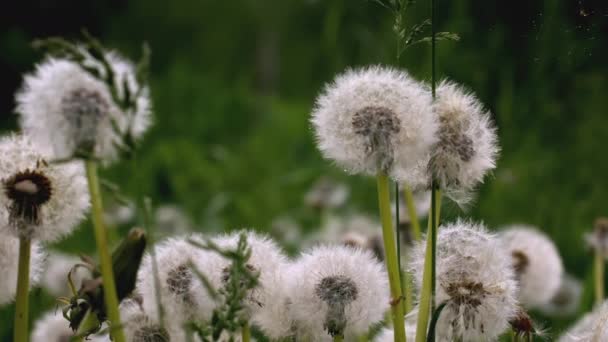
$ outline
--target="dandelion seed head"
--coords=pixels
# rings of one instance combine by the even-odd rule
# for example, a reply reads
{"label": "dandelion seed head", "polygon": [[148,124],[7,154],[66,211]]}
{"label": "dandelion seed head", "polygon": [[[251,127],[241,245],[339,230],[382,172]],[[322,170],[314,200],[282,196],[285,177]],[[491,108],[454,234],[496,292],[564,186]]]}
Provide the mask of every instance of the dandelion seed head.
{"label": "dandelion seed head", "polygon": [[465,203],[471,199],[470,194],[478,184],[482,182],[485,175],[495,167],[499,151],[497,141],[496,130],[488,112],[473,94],[456,83],[444,80],[437,86],[437,95],[434,105],[434,110],[439,118],[440,127],[438,131],[439,140],[434,149],[429,165],[431,171],[447,195],[458,203]]}
{"label": "dandelion seed head", "polygon": [[594,227],[594,232],[585,235],[585,239],[588,245],[592,248],[600,252],[604,257],[604,258],[608,258],[608,218],[602,217],[595,220]]}
{"label": "dandelion seed head", "polygon": [[[47,150],[52,158],[63,159],[72,157],[78,152],[92,153],[94,157],[107,163],[116,159],[119,154],[119,147],[123,146],[122,135],[130,134],[134,139],[139,139],[150,125],[150,103],[148,88],[139,89],[135,75],[135,66],[115,52],[106,52],[106,57],[114,72],[115,86],[121,94],[126,84],[132,96],[136,96],[136,109],[126,112],[115,103],[107,84],[93,77],[75,62],[60,58],[48,57],[38,65],[35,71],[25,76],[22,87],[16,94],[17,111],[20,115],[20,123],[25,133],[33,139],[36,144]],[[99,62],[95,60],[82,48],[86,58],[83,64],[105,76],[105,71]]]}
{"label": "dandelion seed head", "polygon": [[[217,254],[205,251],[194,246],[188,241],[192,236],[170,238],[155,246],[155,254],[158,271],[158,281],[160,285],[159,293],[161,300],[161,304],[165,310],[169,310],[173,313],[165,315],[178,322],[177,325],[192,320],[208,321],[212,312],[216,305],[216,301],[211,297],[203,283],[195,273],[195,269],[207,275],[208,270],[220,268],[222,264],[222,258]],[[147,254],[142,261],[138,274],[137,291],[142,295],[144,312],[152,319],[156,321],[160,319],[156,298],[154,272],[151,255]]]}
{"label": "dandelion seed head", "polygon": [[311,121],[315,130],[318,148],[326,158],[332,160],[349,173],[375,175],[379,172],[384,172],[399,181],[414,187],[425,186],[429,179],[420,166],[428,161],[431,146],[435,143],[435,133],[437,129],[437,121],[432,109],[430,92],[405,72],[385,67],[375,66],[347,71],[326,87],[322,94],[317,98]]}
{"label": "dandelion seed head", "polygon": [[306,193],[304,201],[310,207],[317,209],[326,209],[337,208],[343,205],[347,200],[350,191],[348,187],[344,184],[333,181],[326,177],[322,177],[314,183],[312,188]]}
{"label": "dandelion seed head", "polygon": [[[441,226],[437,239],[437,259],[436,263],[437,291],[436,303],[447,303],[437,324],[437,336],[441,341],[462,340],[468,341],[493,340],[509,327],[509,320],[516,315],[517,307],[517,286],[509,254],[500,247],[500,241],[493,235],[487,232],[483,225],[459,220],[459,221]],[[409,266],[417,287],[421,289],[426,241],[418,243],[414,248]]]}
{"label": "dandelion seed head", "polygon": [[535,308],[548,303],[559,290],[563,273],[563,267],[561,258],[554,244],[549,238],[534,227],[525,225],[506,226],[500,236],[506,249],[511,255],[513,268],[519,284],[518,299],[525,308]]}
{"label": "dandelion seed head", "polygon": [[122,302],[120,306],[121,320],[123,324],[123,330],[127,341],[136,342],[169,342],[172,336],[170,336],[168,331],[162,327],[159,323],[149,318],[144,312],[137,302],[127,300]]}
{"label": "dandelion seed head", "polygon": [[31,336],[31,342],[70,342],[74,334],[69,326],[69,322],[62,315],[60,310],[52,310],[52,311],[45,313],[35,322]]}
{"label": "dandelion seed head", "polygon": [[368,251],[341,246],[319,246],[307,252],[289,268],[286,283],[290,301],[289,306],[289,315],[293,321],[294,328],[298,337],[308,336],[316,341],[326,341],[333,335],[344,335],[347,341],[366,332],[374,324],[382,320],[384,312],[388,309],[390,297],[384,269],[377,259]]}
{"label": "dandelion seed head", "polygon": [[586,314],[581,318],[558,339],[558,342],[574,342],[603,341],[608,340],[608,302],[605,302],[598,306],[591,312]]}

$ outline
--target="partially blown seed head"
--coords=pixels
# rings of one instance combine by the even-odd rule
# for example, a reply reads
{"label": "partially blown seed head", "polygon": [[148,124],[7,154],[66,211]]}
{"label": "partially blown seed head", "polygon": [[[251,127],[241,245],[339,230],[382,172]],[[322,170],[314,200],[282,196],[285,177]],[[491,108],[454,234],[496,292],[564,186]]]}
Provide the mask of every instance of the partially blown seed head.
{"label": "partially blown seed head", "polygon": [[591,312],[586,314],[559,338],[558,342],[589,342],[604,341],[608,340],[608,303],[605,302],[597,307]]}
{"label": "partially blown seed head", "polygon": [[384,172],[401,182],[405,182],[414,187],[421,186],[428,182],[428,178],[421,166],[427,162],[431,147],[434,142],[437,125],[436,118],[432,111],[430,92],[406,73],[398,70],[379,66],[347,71],[326,87],[322,94],[317,98],[311,121],[315,130],[318,147],[325,157],[334,161],[349,173],[375,175],[379,172]]}
{"label": "partially blown seed head", "polygon": [[458,203],[466,203],[470,198],[470,193],[483,179],[490,170],[494,169],[499,150],[495,128],[491,120],[490,115],[476,97],[471,93],[455,83],[448,81],[442,81],[437,88],[437,95],[434,105],[434,110],[439,118],[440,127],[438,131],[439,140],[434,149],[429,166],[433,175],[447,195]]}
{"label": "partially blown seed head", "polygon": [[45,155],[41,154],[26,137],[18,135],[13,135],[0,138],[0,231],[6,232],[14,236],[20,236],[49,242],[53,242],[70,233],[83,218],[89,207],[89,194],[82,164],[75,162],[60,164],[49,164],[45,159]]}
{"label": "partially blown seed head", "polygon": [[580,307],[582,297],[583,287],[580,280],[577,279],[571,275],[564,273],[558,290],[549,302],[539,307],[540,310],[545,314],[549,316],[560,317],[564,317],[571,316],[577,313]]}
{"label": "partially blown seed head", "polygon": [[549,238],[534,227],[526,225],[515,225],[505,227],[499,238],[504,242],[504,247],[511,256],[513,269],[519,284],[518,300],[527,308],[536,308],[549,302],[555,295],[559,289],[563,273],[563,267],[561,258],[554,244]]}
{"label": "partially blown seed head", "polygon": [[[446,303],[437,324],[437,336],[440,341],[448,341],[457,340],[470,341],[493,340],[508,328],[510,319],[516,314],[517,308],[516,294],[517,287],[508,252],[500,247],[500,241],[493,235],[487,232],[484,225],[461,221],[440,227],[437,242],[436,279],[437,279],[436,300],[437,304]],[[421,289],[426,242],[422,241],[415,247],[411,258],[410,269],[414,276],[416,286]]]}

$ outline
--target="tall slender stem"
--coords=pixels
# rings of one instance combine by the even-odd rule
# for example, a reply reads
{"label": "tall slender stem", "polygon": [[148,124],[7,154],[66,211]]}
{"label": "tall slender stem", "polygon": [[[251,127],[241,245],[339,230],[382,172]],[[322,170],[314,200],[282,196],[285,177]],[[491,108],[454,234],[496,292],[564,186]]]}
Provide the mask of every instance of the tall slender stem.
{"label": "tall slender stem", "polygon": [[112,335],[113,339],[118,342],[125,342],[125,338],[121,325],[120,316],[118,307],[119,303],[117,295],[114,277],[111,258],[108,250],[107,235],[103,220],[103,208],[101,195],[99,185],[96,162],[92,160],[86,160],[86,170],[92,206],[92,218],[97,248],[99,255],[99,260],[103,283],[105,305],[109,320],[111,321]]}
{"label": "tall slender stem", "polygon": [[385,258],[389,277],[390,289],[392,298],[391,303],[392,316],[395,335],[395,342],[406,342],[404,320],[404,310],[401,302],[403,298],[401,289],[400,274],[397,257],[395,236],[392,223],[390,204],[389,181],[387,175],[383,173],[379,173],[377,177],[378,199],[382,226],[384,247],[385,251]]}
{"label": "tall slender stem", "polygon": [[242,342],[250,342],[251,338],[250,324],[247,322],[242,326],[241,332],[242,336]]}
{"label": "tall slender stem", "polygon": [[17,291],[14,327],[14,342],[28,342],[29,340],[28,336],[29,310],[29,281],[31,249],[31,239],[22,237],[18,240],[20,241],[19,249],[18,272]]}
{"label": "tall slender stem", "polygon": [[595,297],[595,301],[596,305],[602,304],[604,300],[604,270],[605,270],[603,254],[600,248],[596,248],[595,252],[594,261],[594,277]]}
{"label": "tall slender stem", "polygon": [[412,236],[416,242],[421,239],[421,230],[419,221],[415,205],[413,194],[411,190],[407,185],[403,185],[403,192],[405,201],[407,208],[411,226],[412,230]]}

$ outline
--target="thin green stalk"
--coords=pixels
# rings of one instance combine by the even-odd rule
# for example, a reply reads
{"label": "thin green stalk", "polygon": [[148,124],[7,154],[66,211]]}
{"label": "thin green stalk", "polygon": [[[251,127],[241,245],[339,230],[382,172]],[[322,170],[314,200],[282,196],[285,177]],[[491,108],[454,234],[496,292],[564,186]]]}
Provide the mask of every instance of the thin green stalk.
{"label": "thin green stalk", "polygon": [[402,281],[403,286],[405,299],[404,302],[404,310],[405,314],[409,313],[412,310],[413,306],[413,286],[411,274],[408,273],[410,272],[404,272],[403,275],[403,283]]}
{"label": "thin green stalk", "polygon": [[117,342],[126,342],[122,328],[118,306],[119,306],[114,277],[111,258],[108,250],[107,235],[103,220],[103,208],[97,171],[97,165],[95,161],[91,160],[86,160],[86,170],[92,206],[92,217],[97,248],[99,255],[99,261],[103,282],[104,296],[107,314],[112,326],[112,337]]}
{"label": "thin green stalk", "polygon": [[441,193],[436,183],[434,181],[432,185],[431,202],[432,200],[431,211],[432,239],[431,249],[432,255],[431,292],[431,312],[434,312],[436,306],[435,303],[436,298],[435,294],[436,290],[436,252],[437,240],[439,221],[439,206]]}
{"label": "thin green stalk", "polygon": [[602,252],[599,248],[595,250],[594,263],[594,275],[595,299],[596,305],[602,304],[604,300],[604,270],[605,272],[604,260]]}
{"label": "thin green stalk", "polygon": [[29,342],[28,329],[29,317],[28,313],[29,309],[29,279],[30,267],[31,245],[31,240],[28,238],[21,237],[20,242],[18,266],[18,276],[14,328],[14,342]]}
{"label": "thin green stalk", "polygon": [[403,192],[408,211],[408,213],[412,230],[412,235],[415,241],[419,241],[421,238],[421,231],[420,224],[418,218],[412,191],[407,185],[403,185]]}
{"label": "thin green stalk", "polygon": [[378,173],[377,178],[378,198],[383,234],[383,239],[385,251],[385,257],[388,273],[392,300],[391,303],[392,317],[395,335],[395,342],[406,342],[404,319],[404,309],[401,303],[403,299],[401,288],[400,275],[400,271],[398,265],[395,236],[392,223],[390,204],[389,181],[387,175],[383,173]]}
{"label": "thin green stalk", "polygon": [[242,342],[250,342],[251,338],[250,324],[247,322],[242,326],[241,334],[242,332]]}

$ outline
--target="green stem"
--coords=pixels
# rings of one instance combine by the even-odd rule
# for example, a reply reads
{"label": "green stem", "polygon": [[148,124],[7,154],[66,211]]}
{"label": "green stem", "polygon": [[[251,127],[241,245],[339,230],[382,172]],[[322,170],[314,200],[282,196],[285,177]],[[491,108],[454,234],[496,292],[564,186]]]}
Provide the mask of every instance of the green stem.
{"label": "green stem", "polygon": [[29,318],[28,314],[29,304],[29,279],[30,267],[31,245],[31,241],[29,238],[21,237],[20,242],[18,266],[18,276],[14,328],[14,342],[28,342],[28,328]]}
{"label": "green stem", "polygon": [[418,218],[412,191],[407,185],[403,185],[403,191],[408,211],[408,213],[412,230],[412,235],[415,241],[419,241],[421,238],[421,231],[420,224]]}
{"label": "green stem", "polygon": [[413,286],[411,274],[408,272],[403,272],[403,283],[402,281],[404,293],[405,298],[404,309],[405,314],[409,313],[412,310],[413,306]]}
{"label": "green stem", "polygon": [[344,337],[341,335],[337,335],[333,336],[333,341],[336,342],[342,342],[344,341]]}
{"label": "green stem", "polygon": [[377,176],[378,199],[382,226],[384,247],[385,249],[385,257],[388,273],[392,300],[391,303],[392,317],[395,335],[395,342],[406,342],[404,319],[404,311],[401,302],[403,299],[400,280],[400,271],[398,265],[395,236],[393,228],[390,205],[389,182],[387,175],[380,172]]}
{"label": "green stem", "polygon": [[435,278],[436,238],[438,229],[441,192],[434,181],[432,185],[431,204],[431,211],[430,220],[428,220],[428,226],[423,277],[417,325],[416,338],[416,342],[422,342],[426,341],[428,324],[430,315],[434,310],[435,284]]}
{"label": "green stem", "polygon": [[242,332],[242,342],[250,342],[251,338],[251,335],[250,326],[248,322],[244,322],[246,323],[242,326],[241,334]]}
{"label": "green stem", "polygon": [[112,337],[117,342],[125,342],[124,334],[121,325],[120,316],[118,307],[119,303],[117,295],[114,277],[111,258],[108,250],[107,235],[103,220],[103,208],[97,171],[97,165],[95,161],[91,160],[86,160],[86,170],[92,206],[92,217],[97,248],[99,255],[99,260],[103,284],[104,296],[107,314],[112,326]]}
{"label": "green stem", "polygon": [[595,296],[596,305],[602,304],[604,300],[604,259],[602,253],[600,249],[596,249],[594,259]]}

